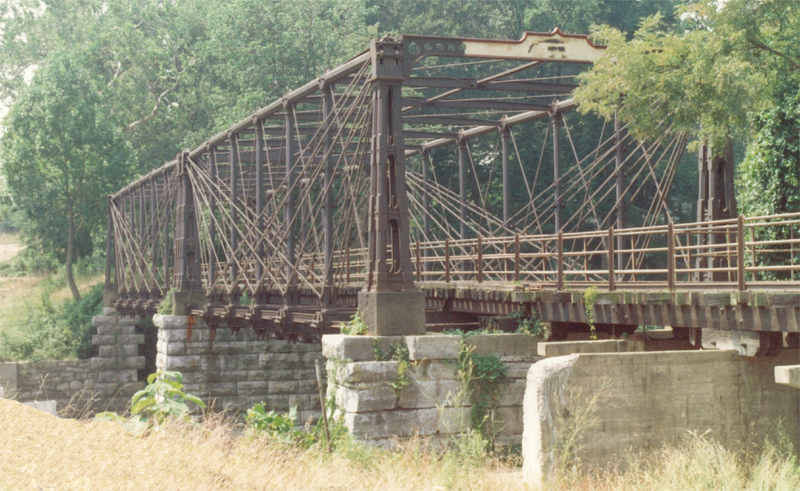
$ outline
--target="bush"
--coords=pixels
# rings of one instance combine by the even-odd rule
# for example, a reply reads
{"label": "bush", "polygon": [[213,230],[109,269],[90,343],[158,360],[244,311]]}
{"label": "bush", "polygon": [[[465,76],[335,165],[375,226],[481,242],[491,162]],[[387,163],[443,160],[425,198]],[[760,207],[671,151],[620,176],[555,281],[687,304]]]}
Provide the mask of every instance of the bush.
{"label": "bush", "polygon": [[33,248],[29,247],[24,249],[13,258],[7,261],[0,263],[0,275],[5,276],[23,276],[53,273],[57,272],[60,264],[57,258],[51,253],[43,253]]}
{"label": "bush", "polygon": [[71,299],[66,300],[59,305],[53,305],[49,299],[52,289],[56,287],[55,283],[44,281],[41,299],[37,302],[28,304],[22,307],[23,311],[21,329],[0,332],[0,358],[11,360],[37,360],[75,358],[86,359],[92,357],[96,348],[91,344],[91,339],[96,330],[92,324],[92,317],[102,313],[102,301],[103,283],[93,286],[78,302]]}

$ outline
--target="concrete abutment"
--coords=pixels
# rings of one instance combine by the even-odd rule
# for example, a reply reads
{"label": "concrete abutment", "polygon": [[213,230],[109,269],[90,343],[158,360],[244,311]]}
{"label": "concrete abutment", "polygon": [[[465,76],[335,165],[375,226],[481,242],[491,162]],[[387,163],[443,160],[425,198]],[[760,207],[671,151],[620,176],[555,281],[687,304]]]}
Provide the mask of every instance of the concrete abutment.
{"label": "concrete abutment", "polygon": [[[800,441],[800,395],[795,389],[777,384],[773,376],[776,366],[798,361],[798,349],[785,349],[779,356],[770,358],[745,357],[732,350],[613,353],[584,353],[548,358],[532,366],[528,373],[524,404],[523,473],[527,482],[534,487],[540,485],[554,469],[559,455],[565,451],[562,435],[580,426],[577,458],[589,469],[625,464],[629,455],[676,443],[691,431],[707,435],[732,450],[739,450],[750,442],[762,443],[764,438],[782,431],[797,448]],[[582,422],[574,418],[578,414],[589,414]]]}

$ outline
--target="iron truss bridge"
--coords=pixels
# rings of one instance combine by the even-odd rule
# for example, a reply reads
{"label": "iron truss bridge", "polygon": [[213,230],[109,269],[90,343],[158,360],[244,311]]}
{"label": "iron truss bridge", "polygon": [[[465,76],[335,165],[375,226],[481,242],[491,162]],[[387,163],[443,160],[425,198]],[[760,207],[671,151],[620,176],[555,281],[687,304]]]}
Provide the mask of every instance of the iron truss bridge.
{"label": "iron truss bridge", "polygon": [[[732,329],[797,332],[800,303],[795,245],[800,214],[750,218],[737,217],[725,160],[701,151],[698,223],[675,224],[667,201],[687,141],[666,129],[655,141],[635,141],[619,122],[588,124],[570,97],[578,73],[605,52],[585,36],[565,35],[557,29],[550,34],[528,33],[514,41],[408,36],[372,40],[368,50],[265,107],[109,196],[106,304],[128,314],[151,315],[167,304],[173,313],[203,316],[211,326],[251,327],[261,334],[307,339],[335,331],[361,307],[372,306],[366,322],[413,322],[402,312],[424,304],[427,329],[475,326],[482,316],[504,315],[521,310],[554,322],[586,323],[576,296],[591,286],[600,289],[596,315],[602,324],[625,326],[650,323],[692,328],[714,325]],[[402,300],[417,295],[423,304]]]}

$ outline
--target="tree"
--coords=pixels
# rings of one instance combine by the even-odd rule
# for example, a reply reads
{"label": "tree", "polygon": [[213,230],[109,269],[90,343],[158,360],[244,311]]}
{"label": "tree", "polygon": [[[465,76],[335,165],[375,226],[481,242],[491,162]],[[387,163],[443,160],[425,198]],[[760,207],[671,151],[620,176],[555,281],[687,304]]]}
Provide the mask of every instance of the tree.
{"label": "tree", "polygon": [[800,211],[800,142],[800,84],[794,81],[785,83],[772,108],[767,112],[752,116],[752,124],[756,131],[748,147],[745,157],[738,170],[737,192],[740,210],[749,215],[769,215]]}
{"label": "tree", "polygon": [[749,122],[752,115],[764,113],[774,106],[776,90],[786,75],[800,71],[800,46],[796,41],[800,28],[800,7],[796,3],[765,0],[729,0],[725,3],[714,0],[703,0],[678,10],[681,21],[677,26],[667,28],[659,15],[646,18],[630,41],[618,30],[606,26],[594,29],[593,36],[609,45],[607,54],[583,76],[581,86],[575,93],[583,111],[594,111],[608,119],[616,113],[641,138],[659,135],[666,128],[691,135],[698,141],[707,140],[715,149],[722,149],[730,135],[750,136]]}
{"label": "tree", "polygon": [[75,300],[81,298],[71,269],[78,253],[91,251],[90,234],[102,226],[106,208],[106,195],[119,188],[131,177],[135,162],[133,151],[121,131],[103,110],[101,89],[93,78],[88,61],[76,52],[56,52],[51,54],[45,65],[36,72],[30,85],[21,92],[5,121],[6,131],[0,144],[4,172],[12,198],[28,217],[27,232],[47,251],[55,252],[64,258],[68,283]]}

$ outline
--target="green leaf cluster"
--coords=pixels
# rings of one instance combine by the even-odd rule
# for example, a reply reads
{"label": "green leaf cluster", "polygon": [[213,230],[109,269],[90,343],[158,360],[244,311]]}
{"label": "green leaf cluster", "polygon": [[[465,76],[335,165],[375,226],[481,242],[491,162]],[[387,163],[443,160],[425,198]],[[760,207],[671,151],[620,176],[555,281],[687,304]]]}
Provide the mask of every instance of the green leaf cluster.
{"label": "green leaf cluster", "polygon": [[712,0],[701,0],[676,10],[680,21],[674,25],[666,25],[661,14],[644,19],[632,39],[628,40],[624,33],[607,25],[593,28],[593,38],[608,45],[608,53],[581,77],[581,85],[574,94],[584,112],[593,111],[608,119],[617,114],[640,139],[660,137],[666,129],[693,136],[697,142],[708,141],[714,149],[721,150],[730,136],[750,136],[750,115],[763,113],[775,104],[773,97],[781,81],[800,70],[800,50],[796,42],[800,27],[800,10],[794,2],[777,2],[766,0],[732,0],[722,3]]}
{"label": "green leaf cluster", "polygon": [[353,315],[350,321],[342,326],[340,330],[341,334],[354,335],[366,335],[369,329],[367,324],[362,318],[360,310],[357,310]]}

